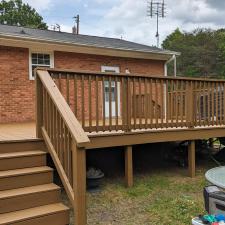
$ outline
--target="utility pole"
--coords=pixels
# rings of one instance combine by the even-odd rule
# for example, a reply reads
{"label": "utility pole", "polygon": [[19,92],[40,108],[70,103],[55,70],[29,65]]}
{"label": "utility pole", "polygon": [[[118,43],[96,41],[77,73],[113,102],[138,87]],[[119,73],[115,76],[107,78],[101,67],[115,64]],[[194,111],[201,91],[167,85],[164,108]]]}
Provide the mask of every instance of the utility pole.
{"label": "utility pole", "polygon": [[157,0],[153,0],[146,2],[148,3],[147,8],[147,15],[152,18],[156,17],[157,27],[156,35],[157,43],[157,47],[159,47],[160,38],[159,29],[159,18],[164,18],[165,16],[165,4],[164,0],[159,1]]}
{"label": "utility pole", "polygon": [[79,34],[80,26],[80,16],[78,15],[76,16],[74,16],[73,19],[75,19],[76,33],[77,34]]}

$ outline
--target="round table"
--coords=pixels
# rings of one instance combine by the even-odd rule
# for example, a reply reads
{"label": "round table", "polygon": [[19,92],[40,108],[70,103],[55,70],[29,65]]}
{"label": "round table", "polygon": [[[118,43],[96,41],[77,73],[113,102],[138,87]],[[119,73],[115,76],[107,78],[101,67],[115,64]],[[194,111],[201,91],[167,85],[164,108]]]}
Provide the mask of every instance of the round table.
{"label": "round table", "polygon": [[213,168],[207,171],[205,175],[206,179],[211,183],[214,185],[215,185],[221,188],[225,189],[225,166],[223,166],[219,167]]}

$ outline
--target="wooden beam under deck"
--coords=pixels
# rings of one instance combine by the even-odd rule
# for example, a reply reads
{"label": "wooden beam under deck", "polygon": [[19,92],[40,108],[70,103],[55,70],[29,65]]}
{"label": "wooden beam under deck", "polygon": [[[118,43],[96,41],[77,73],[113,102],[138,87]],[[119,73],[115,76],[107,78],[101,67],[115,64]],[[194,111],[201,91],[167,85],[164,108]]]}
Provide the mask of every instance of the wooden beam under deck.
{"label": "wooden beam under deck", "polygon": [[185,129],[166,129],[146,131],[135,132],[123,133],[106,133],[98,134],[92,135],[94,134],[89,134],[90,143],[87,144],[87,149],[105,148],[110,147],[127,146],[141,144],[164,142],[180,141],[187,140],[193,140],[206,139],[216,137],[225,137],[225,126],[215,127],[216,126],[212,127],[201,128]]}

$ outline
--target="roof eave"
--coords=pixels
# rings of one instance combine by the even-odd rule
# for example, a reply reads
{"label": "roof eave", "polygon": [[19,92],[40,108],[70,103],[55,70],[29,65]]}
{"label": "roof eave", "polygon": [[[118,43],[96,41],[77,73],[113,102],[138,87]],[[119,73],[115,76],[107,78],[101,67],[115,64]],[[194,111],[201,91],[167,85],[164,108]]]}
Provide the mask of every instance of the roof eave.
{"label": "roof eave", "polygon": [[[116,54],[113,56],[117,56],[135,58],[135,55],[140,57],[137,58],[142,58],[141,55],[143,55],[143,58],[147,58],[148,59],[153,58],[154,60],[154,55],[157,60],[167,60],[173,55],[179,56],[180,54],[181,53],[170,51],[165,50],[163,51],[156,51],[158,50],[150,51],[140,51],[132,49],[113,48],[94,45],[78,44],[73,43],[64,41],[58,41],[60,40],[42,38],[26,37],[20,35],[16,35],[6,34],[0,33],[0,39],[12,40],[16,40],[19,42],[23,41],[26,42],[37,43],[53,45],[58,45],[67,47],[69,46],[72,48],[81,48],[85,49],[86,48],[93,49],[93,52],[88,52],[90,54],[104,55],[108,55],[107,52],[110,53],[110,51],[113,52],[118,52],[118,56]],[[96,49],[101,49],[103,52],[96,51]],[[123,52],[125,53],[129,53],[127,54],[119,54]],[[68,51],[68,49],[65,48],[65,51]],[[84,53],[87,53],[85,50]],[[83,53],[81,52],[79,51],[79,53]],[[149,57],[146,56],[149,55]]]}

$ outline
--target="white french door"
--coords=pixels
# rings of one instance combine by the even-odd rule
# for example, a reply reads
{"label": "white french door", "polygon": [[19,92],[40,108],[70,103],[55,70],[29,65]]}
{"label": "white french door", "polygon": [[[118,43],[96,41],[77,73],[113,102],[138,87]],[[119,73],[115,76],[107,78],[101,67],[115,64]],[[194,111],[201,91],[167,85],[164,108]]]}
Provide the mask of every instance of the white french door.
{"label": "white french door", "polygon": [[[120,116],[120,82],[117,82],[117,88],[116,86],[116,82],[112,80],[111,85],[111,113],[112,117],[115,117],[116,115],[116,98],[117,96],[118,108],[118,116]],[[104,92],[105,106],[105,117],[108,118],[110,114],[110,105],[109,107],[110,101],[110,88],[109,81],[104,81],[103,88]],[[119,67],[103,66],[101,68],[101,72],[108,72],[115,73],[119,73],[120,71]],[[116,92],[117,89],[117,94]]]}

